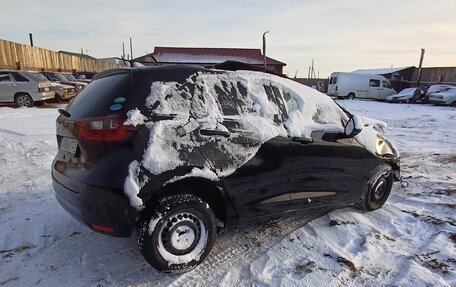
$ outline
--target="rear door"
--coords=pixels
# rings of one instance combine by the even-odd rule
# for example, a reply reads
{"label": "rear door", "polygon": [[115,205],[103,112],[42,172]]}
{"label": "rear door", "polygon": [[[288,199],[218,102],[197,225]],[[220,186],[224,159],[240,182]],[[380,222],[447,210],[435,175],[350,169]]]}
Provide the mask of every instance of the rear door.
{"label": "rear door", "polygon": [[[215,87],[217,99],[221,106],[224,117],[222,125],[227,129],[228,133],[215,130],[212,134],[202,129],[194,132],[194,138],[202,152],[227,188],[240,217],[245,218],[261,217],[281,212],[289,208],[290,198],[288,191],[289,159],[289,141],[287,137],[275,137],[262,144],[254,132],[250,129],[249,125],[241,115],[247,111],[252,116],[260,116],[244,103],[247,96],[247,91],[240,82],[224,81],[221,86]],[[270,85],[264,87],[270,101],[277,104],[273,89]],[[280,112],[273,117],[277,125],[282,124],[283,116]],[[281,101],[278,110],[282,111],[286,109]]]}
{"label": "rear door", "polygon": [[327,94],[330,95],[337,96],[337,81],[338,79],[337,74],[331,74],[331,76],[328,85],[328,89]]}
{"label": "rear door", "polygon": [[17,86],[10,74],[9,72],[0,72],[0,102],[13,102],[14,100],[14,94],[17,88]]}

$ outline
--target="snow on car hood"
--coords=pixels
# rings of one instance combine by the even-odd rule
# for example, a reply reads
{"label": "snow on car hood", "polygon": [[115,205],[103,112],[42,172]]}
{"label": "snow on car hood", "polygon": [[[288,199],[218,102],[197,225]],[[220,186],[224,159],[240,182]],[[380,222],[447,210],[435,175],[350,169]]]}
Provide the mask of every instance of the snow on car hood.
{"label": "snow on car hood", "polygon": [[[181,166],[193,167],[190,173],[168,180],[172,182],[187,177],[196,176],[214,180],[231,175],[255,155],[263,143],[277,136],[304,137],[310,138],[312,131],[343,132],[345,123],[348,119],[346,113],[334,103],[332,99],[313,89],[290,80],[258,72],[244,71],[231,72],[226,70],[222,73],[214,72],[199,72],[189,77],[185,83],[167,82],[153,82],[150,94],[146,101],[146,107],[155,114],[166,115],[173,115],[173,119],[156,121],[150,121],[136,109],[128,113],[129,118],[124,124],[137,125],[145,125],[150,131],[149,143],[141,162],[135,161],[130,164],[129,173],[124,185],[124,189],[134,207],[141,210],[143,203],[137,195],[146,182],[139,181],[138,172],[140,167],[146,169],[154,176]],[[217,136],[208,137],[201,142],[195,141],[192,135],[198,129],[208,129],[222,131],[229,131],[223,124],[225,118],[235,120],[242,126],[242,130],[247,130],[252,140],[252,144],[248,146],[238,144],[236,138],[240,136],[240,132],[232,131],[229,137]],[[274,87],[290,98],[287,102],[288,110],[295,109],[283,123],[277,123],[277,115],[281,114],[278,106],[271,101],[266,92],[264,86]],[[199,150],[205,151],[205,141],[215,145],[224,157],[223,164],[208,157],[203,163],[192,162],[193,157],[188,155]],[[228,97],[233,90],[239,97],[233,100],[236,104],[230,106],[221,96],[225,90]],[[228,117],[220,104],[222,100],[234,112]],[[379,126],[386,127],[386,124],[373,120],[365,120]]]}

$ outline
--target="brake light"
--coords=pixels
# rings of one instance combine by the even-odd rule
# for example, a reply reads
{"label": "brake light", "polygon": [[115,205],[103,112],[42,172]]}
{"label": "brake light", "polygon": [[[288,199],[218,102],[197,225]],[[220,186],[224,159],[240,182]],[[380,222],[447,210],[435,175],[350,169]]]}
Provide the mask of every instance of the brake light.
{"label": "brake light", "polygon": [[81,120],[75,123],[74,127],[76,136],[81,139],[87,141],[108,143],[125,141],[130,138],[137,129],[136,127],[128,125],[124,125],[123,123],[125,120],[120,117],[106,117],[102,118],[94,118]]}
{"label": "brake light", "polygon": [[42,84],[39,84],[38,86],[38,90],[40,93],[47,92],[51,90],[50,87],[46,87]]}

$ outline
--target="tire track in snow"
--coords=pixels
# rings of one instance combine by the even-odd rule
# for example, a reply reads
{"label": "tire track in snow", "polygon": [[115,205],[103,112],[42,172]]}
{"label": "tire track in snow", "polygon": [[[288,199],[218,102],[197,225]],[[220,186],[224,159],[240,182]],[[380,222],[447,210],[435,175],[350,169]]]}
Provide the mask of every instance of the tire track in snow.
{"label": "tire track in snow", "polygon": [[242,230],[237,229],[229,230],[217,238],[217,240],[209,256],[198,266],[194,269],[175,278],[170,278],[169,282],[165,282],[171,286],[213,286],[223,278],[232,266],[251,263],[281,241],[292,232],[314,219],[319,217],[330,210],[314,210],[310,211],[304,216],[287,218],[282,220],[278,220],[250,227],[242,227]]}

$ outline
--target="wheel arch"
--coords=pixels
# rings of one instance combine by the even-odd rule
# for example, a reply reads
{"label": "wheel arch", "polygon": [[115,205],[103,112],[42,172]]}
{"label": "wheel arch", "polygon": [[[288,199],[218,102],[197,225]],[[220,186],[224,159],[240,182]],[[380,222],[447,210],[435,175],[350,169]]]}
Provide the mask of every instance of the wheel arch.
{"label": "wheel arch", "polygon": [[230,198],[221,182],[198,177],[190,177],[166,184],[147,200],[145,204],[147,210],[161,197],[166,195],[181,194],[192,194],[200,198],[210,206],[216,217],[218,219],[225,223],[231,208],[233,208]]}
{"label": "wheel arch", "polygon": [[29,93],[28,92],[18,91],[20,92],[16,92],[13,97],[14,102],[18,96],[23,95],[28,95],[33,101],[33,99]]}
{"label": "wheel arch", "polygon": [[400,180],[400,166],[399,162],[398,162],[388,161],[390,162],[386,162],[392,167],[393,173],[393,180],[395,181]]}

